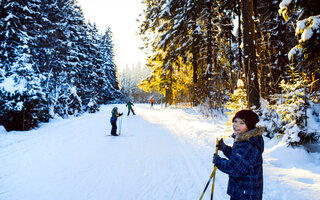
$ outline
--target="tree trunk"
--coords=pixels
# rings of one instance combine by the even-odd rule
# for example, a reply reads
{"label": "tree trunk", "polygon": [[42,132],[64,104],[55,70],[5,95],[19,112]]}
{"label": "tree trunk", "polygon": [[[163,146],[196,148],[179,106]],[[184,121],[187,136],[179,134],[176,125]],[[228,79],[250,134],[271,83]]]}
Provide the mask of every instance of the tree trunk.
{"label": "tree trunk", "polygon": [[213,28],[212,23],[213,13],[209,11],[213,10],[211,8],[212,2],[210,1],[207,2],[207,7],[209,12],[207,22],[207,66],[208,66],[206,70],[207,75],[207,79],[211,78],[212,72],[213,58],[212,51],[213,47],[212,42],[213,44],[212,37],[212,30]]}
{"label": "tree trunk", "polygon": [[253,0],[242,0],[242,13],[244,44],[244,63],[246,82],[247,92],[248,104],[248,108],[256,107],[254,108],[256,109],[260,108],[260,98],[258,80],[258,71],[256,65],[256,58],[255,39],[254,14]]}
{"label": "tree trunk", "polygon": [[198,100],[197,98],[199,94],[198,93],[198,75],[199,77],[198,70],[199,70],[198,67],[199,51],[198,46],[198,37],[195,30],[196,30],[196,16],[194,15],[193,14],[191,24],[193,32],[192,37],[193,42],[192,43],[192,51],[191,49],[192,54],[192,58],[193,74],[193,90],[191,96],[192,94],[192,102],[193,106],[197,106],[198,104]]}
{"label": "tree trunk", "polygon": [[239,61],[239,71],[243,71],[242,58],[242,52],[241,48],[242,38],[241,20],[241,4],[239,1],[238,10],[238,47],[239,59],[238,63]]}

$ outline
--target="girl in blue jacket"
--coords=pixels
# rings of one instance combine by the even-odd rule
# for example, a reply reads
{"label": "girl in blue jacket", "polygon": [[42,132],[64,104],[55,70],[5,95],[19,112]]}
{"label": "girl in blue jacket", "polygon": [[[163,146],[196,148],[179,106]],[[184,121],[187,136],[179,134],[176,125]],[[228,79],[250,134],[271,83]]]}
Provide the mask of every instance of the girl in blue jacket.
{"label": "girl in blue jacket", "polygon": [[218,154],[214,154],[213,163],[223,172],[229,175],[229,179],[227,193],[230,197],[231,200],[262,200],[263,186],[263,161],[262,154],[264,150],[264,143],[262,135],[265,129],[261,127],[257,128],[255,124],[259,122],[259,118],[257,114],[250,110],[242,110],[237,112],[232,121],[234,132],[233,137],[236,138],[232,147],[226,145],[221,138],[219,142],[218,149],[222,151],[227,158],[220,158]]}
{"label": "girl in blue jacket", "polygon": [[116,134],[117,128],[117,119],[118,117],[123,115],[123,113],[118,113],[118,108],[116,107],[114,107],[111,112],[112,114],[110,121],[111,125],[112,125],[111,134],[113,136],[118,136],[117,132]]}

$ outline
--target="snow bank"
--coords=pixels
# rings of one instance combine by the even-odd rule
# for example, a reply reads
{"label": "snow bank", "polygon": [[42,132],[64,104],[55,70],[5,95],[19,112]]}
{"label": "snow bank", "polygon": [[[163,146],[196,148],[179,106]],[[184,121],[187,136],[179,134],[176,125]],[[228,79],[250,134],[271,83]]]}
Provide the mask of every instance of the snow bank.
{"label": "snow bank", "polygon": [[7,133],[6,128],[5,130],[4,126],[0,125],[0,134],[2,134]]}

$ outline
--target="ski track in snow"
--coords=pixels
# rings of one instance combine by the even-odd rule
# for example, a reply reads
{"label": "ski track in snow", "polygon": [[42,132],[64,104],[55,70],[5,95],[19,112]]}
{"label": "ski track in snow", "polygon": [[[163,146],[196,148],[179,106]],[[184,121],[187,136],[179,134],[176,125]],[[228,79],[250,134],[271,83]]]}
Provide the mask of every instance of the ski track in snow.
{"label": "ski track in snow", "polygon": [[[58,119],[42,124],[39,128],[25,132],[0,133],[0,200],[188,200],[199,199],[213,169],[212,158],[215,148],[215,142],[217,138],[230,135],[229,127],[225,126],[225,119],[216,118],[213,123],[191,110],[175,109],[161,109],[158,105],[151,109],[149,105],[135,105],[134,109],[137,115],[126,116],[127,108],[122,104],[117,106],[122,113],[121,137],[106,137],[110,132],[111,126],[109,121],[113,105],[103,106],[100,112],[93,114],[85,114],[76,118]],[[273,143],[268,143],[264,158],[265,200],[282,199],[295,199],[303,200],[312,199],[320,193],[316,188],[320,185],[320,167],[310,162],[311,167],[303,165],[296,169],[295,164],[300,162],[301,157],[306,157],[304,151],[299,152],[298,158],[289,158],[284,166],[293,165],[288,167],[282,167],[283,163],[277,160],[275,156],[285,149],[284,158],[294,150],[272,147]],[[226,193],[228,176],[217,169],[215,184],[214,199],[223,200],[230,199]],[[203,199],[210,199],[211,183]],[[233,142],[231,138],[225,138],[225,142],[229,145]],[[308,195],[303,195],[304,190]],[[309,168],[313,170],[303,170]]]}
{"label": "ski track in snow", "polygon": [[[181,159],[183,159],[184,164],[183,168],[186,170],[191,178],[190,183],[193,184],[189,187],[196,188],[198,189],[195,192],[197,195],[189,199],[199,199],[206,184],[212,172],[214,164],[210,165],[210,162],[212,159],[213,152],[211,151],[216,148],[209,149],[208,153],[212,152],[212,154],[208,154],[195,150],[200,147],[208,149],[207,143],[204,144],[194,143],[198,140],[194,140],[198,135],[196,134],[196,130],[192,130],[193,124],[190,124],[190,120],[196,122],[199,120],[192,114],[188,115],[179,113],[176,115],[172,115],[172,111],[166,112],[161,110],[161,114],[156,111],[150,113],[146,110],[143,115],[144,116],[148,115],[145,113],[152,114],[152,116],[148,116],[147,120],[153,119],[150,122],[156,122],[162,124],[169,129],[172,134],[173,138],[172,139],[176,141],[177,149],[181,154]],[[214,195],[215,200],[218,196],[220,200],[221,199],[230,199],[226,194],[226,186],[225,177],[221,182],[222,184],[219,183],[219,176],[217,172],[216,177]],[[212,180],[203,198],[204,199],[209,199],[210,197]],[[211,139],[215,138],[211,133],[210,135]],[[175,112],[182,112],[184,111],[178,110]],[[214,129],[214,127],[210,127]]]}
{"label": "ski track in snow", "polygon": [[[0,145],[1,150],[0,183],[0,200],[7,200],[70,200],[74,199],[81,200],[98,200],[102,199],[123,200],[133,199],[140,200],[150,200],[169,199],[182,200],[199,198],[212,169],[208,169],[203,163],[200,156],[191,150],[179,135],[180,131],[185,131],[181,127],[175,128],[172,117],[161,115],[156,109],[152,110],[143,106],[134,108],[138,115],[123,116],[122,123],[122,132],[120,137],[104,137],[110,134],[110,125],[109,121],[111,106],[106,106],[97,114],[86,114],[80,117],[61,120],[55,120],[46,124],[42,124],[40,128],[26,132],[13,132],[1,136],[2,141]],[[117,105],[126,114],[124,105]],[[211,161],[211,154],[207,162]],[[211,193],[209,187],[207,193]]]}

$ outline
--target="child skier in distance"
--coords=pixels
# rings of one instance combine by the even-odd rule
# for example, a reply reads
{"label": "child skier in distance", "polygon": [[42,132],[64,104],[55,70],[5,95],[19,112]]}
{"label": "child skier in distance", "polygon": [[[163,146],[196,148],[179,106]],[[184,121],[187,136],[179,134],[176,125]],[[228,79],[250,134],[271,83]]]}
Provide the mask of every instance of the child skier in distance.
{"label": "child skier in distance", "polygon": [[152,97],[150,98],[151,108],[153,108],[154,101]]}
{"label": "child skier in distance", "polygon": [[263,186],[263,161],[262,154],[264,150],[264,142],[262,136],[264,129],[263,127],[256,127],[256,125],[259,121],[259,118],[257,114],[250,110],[241,110],[235,114],[234,118],[232,119],[234,132],[232,137],[236,138],[232,147],[225,144],[222,139],[219,141],[218,150],[221,150],[228,159],[222,158],[218,155],[214,153],[213,163],[223,172],[229,175],[229,179],[227,193],[230,197],[231,200],[262,200]]}
{"label": "child skier in distance", "polygon": [[135,114],[135,113],[133,109],[132,110],[132,106],[134,106],[134,104],[129,101],[128,102],[126,105],[127,108],[128,106],[128,112],[127,116],[129,116],[130,112],[131,110],[134,116]]}
{"label": "child skier in distance", "polygon": [[118,113],[118,108],[116,107],[114,107],[111,112],[112,114],[110,121],[111,125],[112,125],[111,134],[113,136],[118,136],[118,134],[116,134],[117,128],[117,119],[118,117],[123,115],[123,113]]}

